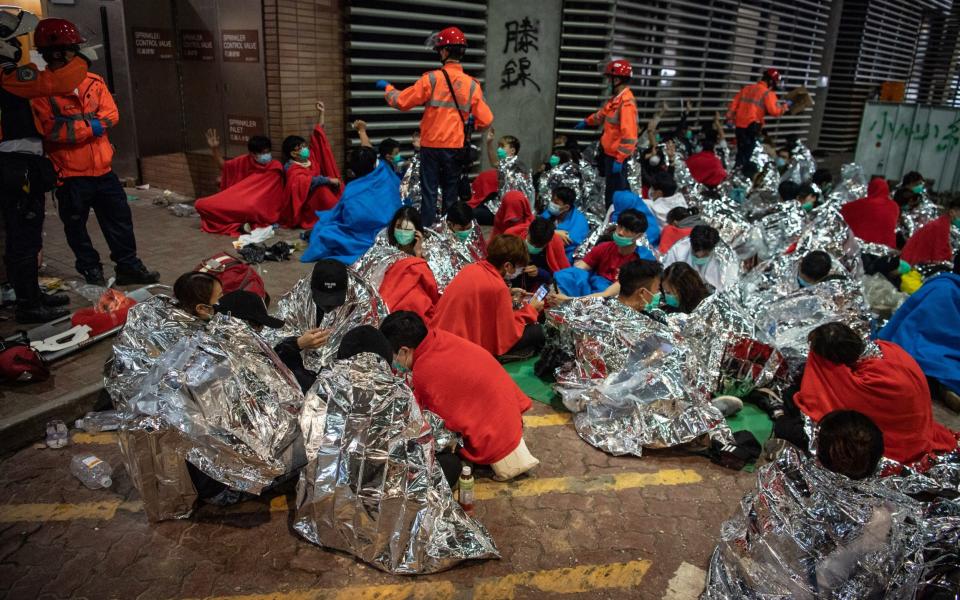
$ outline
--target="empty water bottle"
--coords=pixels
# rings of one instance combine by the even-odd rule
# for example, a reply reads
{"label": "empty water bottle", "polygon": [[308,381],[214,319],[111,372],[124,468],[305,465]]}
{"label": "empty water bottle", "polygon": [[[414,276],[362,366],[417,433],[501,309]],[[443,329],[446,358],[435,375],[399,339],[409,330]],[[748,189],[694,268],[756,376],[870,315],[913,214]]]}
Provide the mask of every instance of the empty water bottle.
{"label": "empty water bottle", "polygon": [[46,444],[48,448],[62,448],[68,445],[69,441],[69,433],[64,421],[55,419],[48,422],[46,426]]}
{"label": "empty water bottle", "polygon": [[93,412],[88,412],[84,418],[78,419],[75,423],[75,427],[89,433],[97,433],[105,431],[113,431],[118,429],[120,424],[120,417],[117,411],[113,410]]}
{"label": "empty water bottle", "polygon": [[89,489],[109,488],[112,484],[112,468],[110,464],[94,455],[90,454],[82,454],[73,456],[70,467],[71,473],[85,485]]}

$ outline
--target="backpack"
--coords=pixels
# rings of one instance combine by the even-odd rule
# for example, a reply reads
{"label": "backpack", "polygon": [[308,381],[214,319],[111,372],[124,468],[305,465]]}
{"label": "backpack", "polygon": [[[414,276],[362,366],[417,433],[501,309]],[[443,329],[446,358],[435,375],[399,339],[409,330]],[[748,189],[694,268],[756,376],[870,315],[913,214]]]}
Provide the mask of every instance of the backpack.
{"label": "backpack", "polygon": [[196,266],[195,271],[213,274],[221,283],[224,294],[236,291],[248,291],[256,294],[268,302],[268,298],[263,280],[257,271],[249,264],[241,259],[227,253],[220,253],[206,259]]}
{"label": "backpack", "polygon": [[22,332],[15,340],[0,340],[0,381],[5,382],[38,382],[46,380],[50,376],[50,371],[46,362],[36,350],[31,347],[28,338]]}

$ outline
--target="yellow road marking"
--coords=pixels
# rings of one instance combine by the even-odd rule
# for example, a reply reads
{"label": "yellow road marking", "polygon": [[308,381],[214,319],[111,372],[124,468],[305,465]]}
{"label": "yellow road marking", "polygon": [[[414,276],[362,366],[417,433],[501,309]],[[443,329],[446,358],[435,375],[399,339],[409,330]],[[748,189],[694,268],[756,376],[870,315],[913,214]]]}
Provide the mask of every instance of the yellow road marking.
{"label": "yellow road marking", "polygon": [[[629,472],[579,477],[531,478],[509,483],[487,481],[477,482],[475,489],[476,500],[482,501],[514,497],[528,497],[554,493],[584,493],[611,492],[653,486],[692,484],[702,481],[701,476],[693,470],[683,469],[667,469],[659,471],[641,473]],[[142,501],[107,500],[95,502],[68,504],[45,503],[0,505],[0,523],[60,521],[81,519],[106,520],[113,519],[118,511],[133,512],[142,512]],[[288,512],[292,507],[286,496],[277,496],[270,499],[268,506],[261,502],[246,502],[222,509],[222,514],[239,514],[263,512]]]}
{"label": "yellow road marking", "polygon": [[459,598],[477,600],[511,600],[521,591],[543,592],[551,596],[579,593],[603,589],[623,589],[634,588],[640,584],[653,563],[648,560],[637,560],[628,562],[603,565],[589,565],[539,571],[516,573],[499,577],[479,578],[458,590],[451,581],[421,581],[382,585],[356,586],[335,589],[325,588],[300,590],[262,594],[238,595],[210,597],[205,600],[447,600]]}
{"label": "yellow road marking", "polygon": [[100,445],[115,444],[117,443],[117,435],[113,432],[104,432],[92,434],[84,432],[77,432],[72,435],[72,443],[77,444],[96,444]]}

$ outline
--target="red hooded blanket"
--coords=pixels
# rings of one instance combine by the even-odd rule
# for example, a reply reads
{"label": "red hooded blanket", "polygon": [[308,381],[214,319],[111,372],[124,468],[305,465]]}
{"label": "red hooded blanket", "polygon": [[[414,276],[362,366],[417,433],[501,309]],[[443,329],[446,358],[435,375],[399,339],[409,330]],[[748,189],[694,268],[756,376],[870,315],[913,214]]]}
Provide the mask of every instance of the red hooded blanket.
{"label": "red hooded blanket", "polygon": [[884,179],[877,177],[869,182],[866,197],[848,203],[841,207],[841,214],[857,238],[867,242],[883,244],[896,249],[896,229],[900,213],[899,206],[889,196],[889,186]]}
{"label": "red hooded blanket", "polygon": [[505,232],[510,228],[519,225],[527,226],[532,222],[534,218],[529,201],[521,191],[513,190],[504,194],[501,205],[494,218],[493,228],[491,233],[490,240]]}
{"label": "red hooded blanket", "polygon": [[310,140],[310,165],[305,167],[295,162],[290,162],[286,172],[286,204],[281,223],[285,227],[292,228],[311,229],[317,219],[316,212],[328,210],[334,207],[339,199],[342,187],[336,191],[327,185],[318,185],[310,192],[310,185],[313,177],[320,175],[340,179],[340,173],[323,128],[319,125],[314,128]]}
{"label": "red hooded blanket", "polygon": [[415,397],[421,407],[431,411],[443,418],[447,427],[463,436],[464,446],[461,453],[466,459],[478,464],[491,464],[503,459],[518,446],[522,437],[522,413],[531,408],[531,401],[518,387],[495,358],[479,346],[444,331],[432,329],[414,352],[412,375],[412,385]]}
{"label": "red hooded blanket", "polygon": [[951,261],[953,257],[953,252],[950,241],[951,215],[948,213],[920,228],[905,244],[901,254],[902,259],[912,265],[945,261]]}
{"label": "red hooded blanket", "polygon": [[484,347],[493,357],[502,355],[519,341],[527,324],[537,322],[538,312],[527,304],[514,311],[511,293],[497,269],[487,260],[464,267],[448,285],[437,305],[431,327],[447,331]]}
{"label": "red hooded blanket", "polygon": [[284,203],[284,192],[283,169],[278,161],[273,160],[265,165],[258,163],[249,153],[226,161],[223,166],[221,175],[220,192],[209,196],[197,199],[194,205],[201,218],[201,229],[209,233],[239,236],[245,223],[249,223],[253,228],[267,226],[279,222]]}
{"label": "red hooded blanket", "polygon": [[440,298],[437,282],[428,264],[424,259],[411,256],[400,260],[393,264],[386,272],[379,289],[379,293],[386,304],[390,312],[405,311],[411,311],[416,313],[428,323],[433,316],[435,305]]}
{"label": "red hooded blanket", "polygon": [[475,208],[484,202],[489,195],[499,190],[498,170],[494,169],[489,169],[479,173],[471,184],[472,196],[468,203],[471,208]]}
{"label": "red hooded blanket", "polygon": [[[571,266],[565,252],[565,247],[561,238],[555,234],[545,248],[547,265],[553,273]],[[508,229],[504,233],[508,235],[514,235],[526,241],[529,233],[529,225],[517,225]]]}
{"label": "red hooded blanket", "polygon": [[727,174],[719,157],[712,150],[707,150],[691,155],[687,160],[687,166],[693,179],[700,183],[711,186],[716,186],[723,182],[726,178]]}
{"label": "red hooded blanket", "polygon": [[925,377],[918,364],[899,346],[891,342],[877,341],[884,357],[863,359],[853,368],[826,360],[811,351],[805,369],[800,390],[794,397],[795,404],[813,420],[819,422],[826,414],[839,409],[859,411],[872,419],[883,433],[885,456],[902,463],[909,463],[919,460],[929,453],[952,450],[957,444],[955,436],[946,428],[933,420],[929,388]]}

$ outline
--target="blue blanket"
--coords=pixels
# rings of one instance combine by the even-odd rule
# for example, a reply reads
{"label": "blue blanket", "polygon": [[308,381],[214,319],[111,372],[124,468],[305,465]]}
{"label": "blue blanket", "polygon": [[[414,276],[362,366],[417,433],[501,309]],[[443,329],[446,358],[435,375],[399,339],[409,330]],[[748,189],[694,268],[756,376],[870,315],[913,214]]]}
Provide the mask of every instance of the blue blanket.
{"label": "blue blanket", "polygon": [[613,198],[613,212],[610,218],[610,223],[616,223],[620,213],[624,210],[629,209],[635,209],[646,217],[648,224],[645,236],[650,246],[656,249],[659,245],[660,237],[660,228],[658,220],[640,196],[628,190],[621,190],[614,193]]}
{"label": "blue blanket", "polygon": [[579,297],[601,292],[607,289],[613,282],[605,278],[590,271],[574,267],[571,267],[554,273],[554,280],[560,291],[568,296],[575,297]]}
{"label": "blue blanket", "polygon": [[[567,231],[571,241],[571,243],[565,245],[565,252],[569,261],[572,264],[574,260],[574,254],[579,245],[583,243],[590,234],[589,222],[583,213],[574,207],[562,217],[564,218],[556,223],[556,229]],[[540,216],[546,219],[551,219],[552,215],[548,211],[544,211]]]}
{"label": "blue blanket", "polygon": [[944,272],[930,279],[897,310],[885,327],[878,332],[877,337],[900,345],[916,360],[926,375],[937,380],[953,392],[960,393],[960,276]]}
{"label": "blue blanket", "polygon": [[347,184],[337,205],[332,210],[316,212],[319,218],[311,233],[309,245],[301,258],[301,262],[311,262],[323,259],[334,259],[350,266],[372,246],[378,233],[385,228],[401,205],[398,177],[385,161],[381,161],[376,169],[372,172]]}

